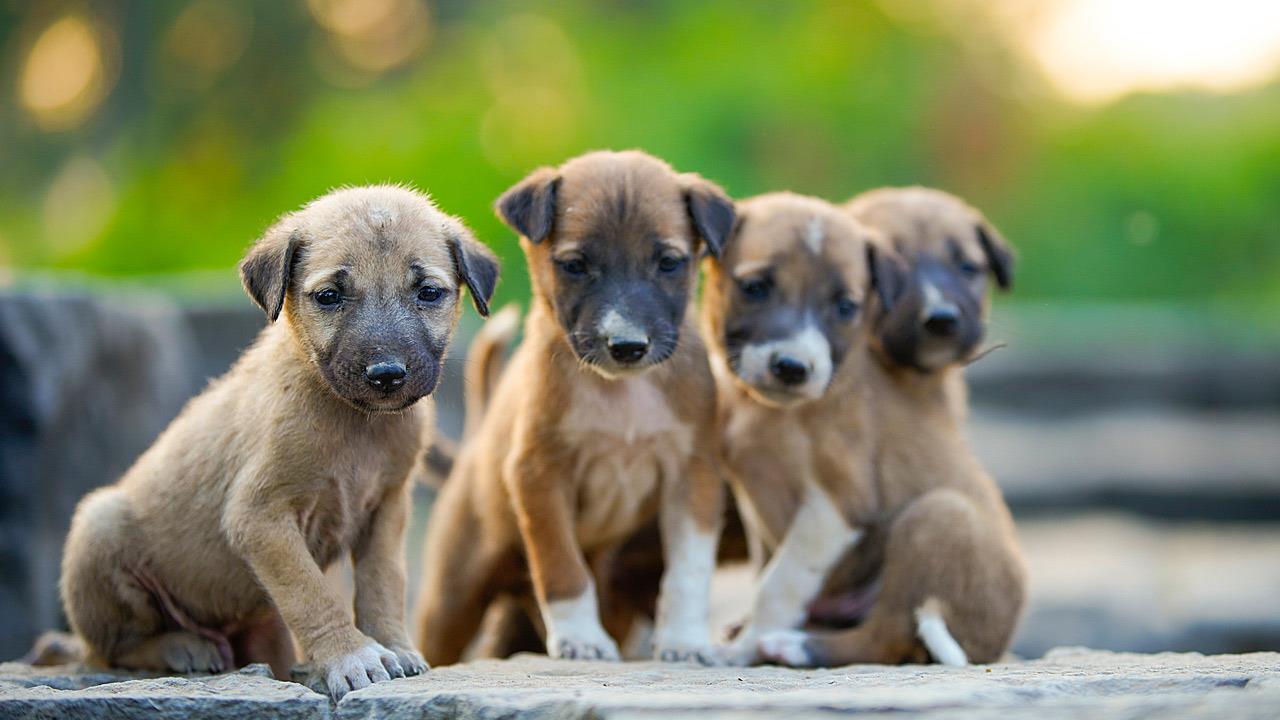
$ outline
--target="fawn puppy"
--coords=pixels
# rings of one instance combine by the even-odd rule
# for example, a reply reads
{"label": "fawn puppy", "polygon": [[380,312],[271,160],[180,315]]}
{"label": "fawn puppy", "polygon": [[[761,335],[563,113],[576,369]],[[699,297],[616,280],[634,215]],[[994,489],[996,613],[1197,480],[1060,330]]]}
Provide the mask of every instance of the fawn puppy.
{"label": "fawn puppy", "polygon": [[1025,599],[1025,570],[1010,514],[997,486],[973,456],[964,431],[968,400],[962,369],[978,352],[989,304],[988,277],[1003,290],[1011,285],[1013,257],[1007,244],[983,215],[953,196],[926,188],[886,188],[865,193],[844,206],[851,216],[882,233],[911,267],[903,293],[891,307],[874,307],[870,358],[859,380],[877,415],[873,475],[882,520],[879,543],[858,560],[875,571],[854,574],[870,578],[871,603],[853,628],[833,633],[784,633],[764,638],[765,657],[794,665],[837,665],[858,662],[898,663],[935,661],[951,665],[994,662],[1006,652]]}
{"label": "fawn puppy", "polygon": [[[77,509],[66,545],[60,585],[67,616],[97,662],[155,671],[216,672],[253,662],[267,662],[282,677],[293,663],[292,632],[312,669],[311,683],[325,685],[334,698],[379,680],[420,673],[428,668],[405,632],[403,534],[410,503],[407,475],[418,453],[421,432],[433,425],[429,400],[460,311],[461,288],[466,285],[478,310],[484,315],[499,273],[495,258],[458,220],[441,212],[422,194],[390,185],[337,190],[280,219],[249,252],[240,268],[246,290],[271,321],[232,368],[192,401],[117,483],[86,495]],[[348,553],[354,562],[355,615],[324,578],[324,568]]]}
{"label": "fawn puppy", "polygon": [[663,660],[715,659],[707,625],[709,585],[723,505],[723,487],[716,468],[715,389],[702,343],[687,310],[694,298],[699,253],[721,254],[734,222],[733,205],[718,187],[695,175],[677,173],[664,162],[638,151],[589,153],[557,167],[536,170],[497,200],[497,214],[520,234],[531,277],[534,298],[524,325],[524,340],[504,368],[480,419],[468,419],[469,430],[428,524],[418,616],[420,648],[432,664],[455,663],[471,643],[489,606],[504,597],[529,597],[531,583],[548,653],[554,657],[616,659],[625,627],[604,628],[592,571],[634,530],[656,517],[660,520],[665,569],[657,612],[655,655]]}
{"label": "fawn puppy", "polygon": [[808,603],[820,592],[828,572],[862,538],[865,520],[877,510],[870,441],[874,418],[861,384],[869,327],[865,310],[874,296],[891,305],[904,271],[874,233],[825,200],[777,192],[740,202],[738,229],[721,258],[705,263],[707,275],[701,315],[719,391],[723,451],[744,524],[758,547],[771,556],[759,580],[749,619],[724,653],[725,660],[742,665],[760,660],[759,643],[768,632],[799,627],[806,619]]}

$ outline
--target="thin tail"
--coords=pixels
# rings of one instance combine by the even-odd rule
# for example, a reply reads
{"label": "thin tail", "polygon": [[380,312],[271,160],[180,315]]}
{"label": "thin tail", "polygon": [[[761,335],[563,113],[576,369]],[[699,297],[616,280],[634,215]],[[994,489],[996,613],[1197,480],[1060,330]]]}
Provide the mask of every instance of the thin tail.
{"label": "thin tail", "polygon": [[963,649],[950,633],[943,618],[942,605],[936,598],[930,597],[915,611],[917,626],[917,635],[934,659],[940,664],[950,666],[964,666],[968,664],[968,659]]}
{"label": "thin tail", "polygon": [[520,311],[516,304],[508,304],[490,317],[473,339],[468,352],[465,368],[465,416],[464,440],[474,434],[481,422],[505,365],[505,354],[519,328]]}
{"label": "thin tail", "polygon": [[38,638],[30,651],[22,658],[22,662],[38,666],[52,666],[84,661],[88,656],[87,650],[81,639],[73,634],[57,631],[47,631]]}

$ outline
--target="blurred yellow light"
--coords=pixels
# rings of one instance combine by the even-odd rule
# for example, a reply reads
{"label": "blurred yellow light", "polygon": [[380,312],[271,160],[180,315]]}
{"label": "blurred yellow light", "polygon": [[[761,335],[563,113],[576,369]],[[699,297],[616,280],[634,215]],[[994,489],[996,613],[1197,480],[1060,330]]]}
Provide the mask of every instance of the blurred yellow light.
{"label": "blurred yellow light", "polygon": [[82,123],[101,101],[107,92],[107,75],[100,38],[84,18],[69,15],[53,23],[39,35],[26,58],[19,80],[19,96],[23,105],[33,116],[39,126],[47,130],[61,130],[73,128]]}
{"label": "blurred yellow light", "polygon": [[425,47],[430,26],[430,20],[425,3],[420,0],[306,0],[309,10],[318,23],[330,33],[330,41],[339,56],[354,69],[367,73],[376,74],[404,64],[419,54]]}
{"label": "blurred yellow light", "polygon": [[1105,102],[1135,91],[1163,91],[1186,86],[1217,91],[1234,91],[1258,86],[1271,80],[1280,68],[1280,1],[1267,0],[1056,0],[1026,28],[1014,31],[1024,36],[1029,52],[1050,79],[1066,96],[1081,102]]}
{"label": "blurred yellow light", "polygon": [[199,89],[207,86],[238,61],[247,46],[251,29],[251,19],[240,6],[213,0],[197,0],[186,7],[175,20],[166,34],[164,45],[166,50],[177,62],[176,72],[168,73],[167,80]]}
{"label": "blurred yellow light", "polygon": [[93,241],[104,228],[115,208],[115,195],[112,183],[105,169],[95,160],[86,156],[78,156],[69,160],[50,184],[43,203],[42,216],[45,238],[54,255],[63,255],[76,251]]}

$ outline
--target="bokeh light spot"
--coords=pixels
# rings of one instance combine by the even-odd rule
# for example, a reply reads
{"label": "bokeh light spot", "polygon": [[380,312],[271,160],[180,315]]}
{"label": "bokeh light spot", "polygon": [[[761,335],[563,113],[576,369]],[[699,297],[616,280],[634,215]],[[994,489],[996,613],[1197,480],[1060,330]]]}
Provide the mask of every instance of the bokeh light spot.
{"label": "bokeh light spot", "polygon": [[109,220],[115,207],[115,194],[112,182],[104,168],[95,160],[86,156],[77,156],[69,160],[54,178],[45,196],[42,211],[44,233],[49,248],[55,257],[65,255],[81,249],[97,238]]}
{"label": "bokeh light spot", "polygon": [[56,21],[39,34],[28,53],[20,75],[19,94],[21,102],[42,129],[51,131],[71,129],[81,125],[109,92],[112,80],[105,39],[84,17],[68,16]]}

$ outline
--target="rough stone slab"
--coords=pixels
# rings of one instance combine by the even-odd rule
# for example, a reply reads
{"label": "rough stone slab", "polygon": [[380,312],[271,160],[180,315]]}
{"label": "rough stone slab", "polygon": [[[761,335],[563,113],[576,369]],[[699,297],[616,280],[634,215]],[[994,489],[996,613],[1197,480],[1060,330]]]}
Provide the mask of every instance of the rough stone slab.
{"label": "rough stone slab", "polygon": [[833,670],[801,671],[778,668],[720,669],[681,665],[555,661],[531,656],[438,669],[424,676],[380,684],[348,695],[337,707],[337,718],[403,717],[505,719],[510,718],[565,719],[698,718],[815,717],[852,713],[882,714],[912,712],[940,718],[1006,715],[1013,717],[1140,717],[1152,713],[1179,716],[1220,713],[1243,717],[1275,717],[1280,711],[1280,653],[1206,657],[1199,654],[1131,655],[1064,648],[1042,660],[966,668],[857,666]]}
{"label": "rough stone slab", "polygon": [[0,667],[0,719],[63,720],[115,718],[125,719],[194,720],[231,718],[300,719],[324,719],[330,717],[330,700],[300,685],[274,680],[266,666],[251,666],[239,672],[212,676],[160,677],[121,680],[121,674],[94,672],[51,677],[47,669],[35,668],[20,671],[10,663]]}

